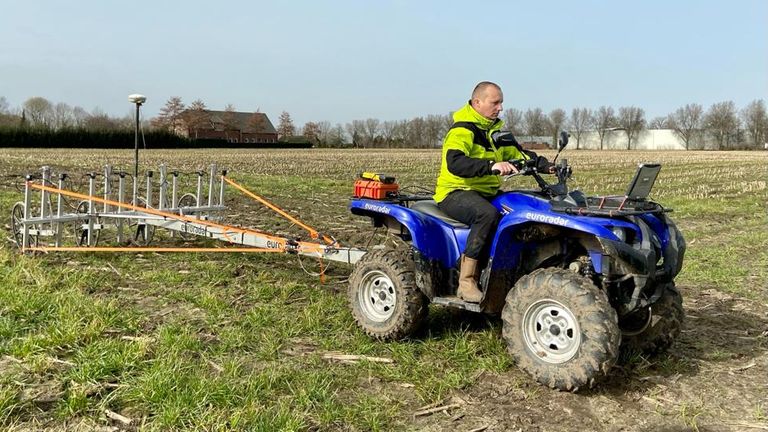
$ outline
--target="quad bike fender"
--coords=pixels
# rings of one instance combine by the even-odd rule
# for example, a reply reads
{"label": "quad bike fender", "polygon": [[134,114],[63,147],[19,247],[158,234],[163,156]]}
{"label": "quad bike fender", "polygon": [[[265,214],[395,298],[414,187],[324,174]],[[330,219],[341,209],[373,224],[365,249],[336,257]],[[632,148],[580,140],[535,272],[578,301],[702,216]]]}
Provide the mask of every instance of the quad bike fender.
{"label": "quad bike fender", "polygon": [[659,215],[647,214],[638,218],[648,225],[652,231],[653,230],[660,241],[663,259],[663,275],[658,275],[657,279],[663,279],[662,282],[669,282],[680,272],[683,262],[686,249],[686,243],[681,231],[677,227],[673,220],[665,213]]}
{"label": "quad bike fender", "polygon": [[402,233],[409,236],[413,246],[425,258],[431,260],[438,260],[443,263],[455,263],[459,258],[460,254],[457,244],[458,239],[463,244],[466,240],[465,238],[457,239],[458,234],[466,235],[467,230],[457,233],[448,225],[439,222],[421,213],[400,205],[377,201],[365,200],[353,200],[350,205],[350,209],[353,214],[372,218],[375,225],[379,226],[386,225],[390,230],[397,226],[406,231]]}
{"label": "quad bike fender", "polygon": [[[578,218],[563,214],[553,214],[546,212],[538,212],[530,209],[506,213],[499,224],[491,249],[491,255],[494,259],[494,264],[504,268],[514,267],[518,264],[515,259],[510,258],[518,255],[519,250],[519,242],[510,240],[515,238],[515,234],[527,226],[550,227],[554,232],[569,231],[571,235],[580,239],[603,238],[619,242],[619,238],[611,231],[610,226],[616,226],[628,229],[636,229],[634,225],[624,221],[593,219],[594,223],[585,222],[584,218]],[[597,242],[593,241],[583,245],[589,252],[593,261],[599,265],[604,250]],[[502,257],[508,257],[505,259],[498,259]]]}

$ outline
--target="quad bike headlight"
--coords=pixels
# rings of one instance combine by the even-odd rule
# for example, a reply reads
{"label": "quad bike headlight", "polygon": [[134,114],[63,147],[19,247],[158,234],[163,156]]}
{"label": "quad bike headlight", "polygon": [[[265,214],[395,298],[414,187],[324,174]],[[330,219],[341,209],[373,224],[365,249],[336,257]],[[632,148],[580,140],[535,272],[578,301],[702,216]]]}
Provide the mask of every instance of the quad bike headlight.
{"label": "quad bike headlight", "polygon": [[620,227],[611,227],[611,232],[618,237],[620,241],[625,242],[626,242],[626,233],[624,229]]}

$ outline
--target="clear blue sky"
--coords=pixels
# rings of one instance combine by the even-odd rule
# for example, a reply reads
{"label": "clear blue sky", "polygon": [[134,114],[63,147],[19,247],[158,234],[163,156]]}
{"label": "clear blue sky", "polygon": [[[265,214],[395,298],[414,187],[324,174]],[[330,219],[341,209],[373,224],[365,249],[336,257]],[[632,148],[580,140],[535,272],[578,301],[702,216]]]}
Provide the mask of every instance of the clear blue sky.
{"label": "clear blue sky", "polygon": [[648,118],[666,114],[687,103],[696,102],[706,106],[730,99],[740,108],[755,99],[768,97],[768,0],[534,1],[271,1],[38,1],[0,0],[0,94],[13,106],[20,106],[28,97],[39,96],[120,116],[131,112],[127,95],[138,91],[148,96],[144,116],[153,116],[170,96],[180,96],[186,104],[199,97],[212,109],[222,109],[230,102],[240,111],[262,110],[275,122],[281,110],[289,111],[299,126],[308,121],[346,122],[371,117],[389,121],[452,111],[463,105],[476,81],[493,80],[504,88],[505,108],[561,108],[635,105],[645,109]]}

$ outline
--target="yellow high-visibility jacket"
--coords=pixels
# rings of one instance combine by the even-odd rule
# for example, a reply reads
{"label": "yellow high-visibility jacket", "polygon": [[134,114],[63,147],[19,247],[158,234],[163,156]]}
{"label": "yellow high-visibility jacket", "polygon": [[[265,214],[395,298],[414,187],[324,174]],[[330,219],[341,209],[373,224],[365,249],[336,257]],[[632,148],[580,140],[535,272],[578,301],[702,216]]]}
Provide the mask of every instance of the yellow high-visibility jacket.
{"label": "yellow high-visibility jacket", "polygon": [[492,133],[501,129],[503,121],[499,119],[493,120],[488,119],[478,113],[468,103],[453,114],[454,125],[448,132],[443,143],[440,173],[438,177],[434,200],[439,203],[451,192],[457,189],[476,191],[485,196],[492,196],[496,194],[501,184],[501,176],[490,173],[493,163],[515,159],[527,159],[531,158],[512,145],[495,146],[491,137]]}

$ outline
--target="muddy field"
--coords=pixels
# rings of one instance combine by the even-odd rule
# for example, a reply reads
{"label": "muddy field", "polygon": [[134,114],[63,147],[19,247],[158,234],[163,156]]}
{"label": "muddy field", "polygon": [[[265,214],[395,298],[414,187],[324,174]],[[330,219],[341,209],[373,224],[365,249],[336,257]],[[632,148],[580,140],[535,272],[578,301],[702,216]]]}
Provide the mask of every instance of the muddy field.
{"label": "muddy field", "polygon": [[[766,154],[755,152],[621,152],[565,151],[575,173],[574,185],[590,194],[621,194],[639,161],[659,161],[664,167],[651,197],[676,211],[672,214],[689,245],[685,266],[677,281],[687,317],[684,330],[668,354],[650,358],[638,356],[622,359],[607,382],[576,394],[553,391],[536,384],[512,365],[480,368],[467,359],[469,376],[455,382],[440,374],[441,385],[419,383],[419,375],[409,370],[395,374],[374,369],[356,370],[353,389],[338,387],[328,397],[348,404],[373,394],[380,405],[327,420],[310,407],[300,413],[307,421],[282,425],[284,429],[344,430],[507,431],[768,431],[768,233],[766,213]],[[346,208],[356,174],[365,170],[395,175],[402,187],[415,193],[433,188],[439,162],[439,151],[386,150],[366,151],[313,150],[287,151],[226,150],[183,153],[152,151],[142,152],[142,167],[165,163],[187,175],[214,161],[229,170],[229,176],[314,227],[337,238],[342,245],[364,246],[383,242],[383,234],[373,232],[368,221],[352,217]],[[82,410],[62,415],[44,403],[26,400],[16,394],[18,409],[3,420],[11,430],[107,430],[111,428],[161,430],[166,426],[234,429],[231,423],[161,423],[157,411],[119,399],[91,401]],[[84,172],[101,170],[104,164],[131,171],[131,151],[80,151],[0,150],[0,214],[9,215],[11,204],[21,199],[19,176],[49,164],[57,172],[71,172],[71,189],[85,191]],[[406,345],[388,344],[383,353],[399,353],[421,343],[448,352],[452,349],[442,345],[440,323],[449,322],[469,339],[501,336],[499,318],[440,312],[428,331]],[[248,198],[228,191],[226,200],[229,207],[224,221],[289,236],[306,236],[305,232]],[[172,297],[180,315],[187,304],[167,292],[138,293],[106,288],[95,295],[117,300],[159,321],[144,331],[150,334],[167,318],[156,314]],[[339,298],[344,292],[348,267],[333,266],[326,285],[295,268],[295,262],[272,257],[266,263],[281,272],[297,271],[309,287]],[[0,346],[0,377],[20,374],[43,388],[48,376],[17,371],[31,366],[7,344]],[[291,336],[293,342],[282,341],[275,352],[314,350],[330,343]],[[104,404],[145,420],[127,426],[104,416]],[[125,267],[110,258],[99,258],[89,265],[113,267],[116,287],[124,282]],[[271,278],[256,260],[233,272],[233,279],[251,273]],[[50,257],[30,258],[60,266],[83,258]],[[11,242],[4,240],[3,251],[6,263],[17,263]],[[185,260],[162,261],[179,273],[188,268]],[[350,418],[374,412],[382,422],[361,422]],[[438,355],[439,367],[453,367],[451,357]],[[235,292],[233,305],[247,309],[250,305]],[[526,178],[506,187],[534,187]],[[194,188],[194,176],[188,175],[182,183],[186,189]],[[74,361],[66,349],[57,349],[63,361]],[[354,343],[378,352],[357,335]],[[354,333],[345,316],[339,325]],[[55,392],[51,404],[68,396]],[[216,264],[228,269],[231,261],[222,261]],[[144,289],[133,280],[130,290]],[[421,371],[430,371],[430,364],[420,364]],[[503,355],[492,350],[491,360]],[[0,304],[0,315],[10,311]],[[284,273],[273,277],[284,282]],[[23,333],[5,332],[17,338]],[[141,332],[130,337],[145,337]]]}

